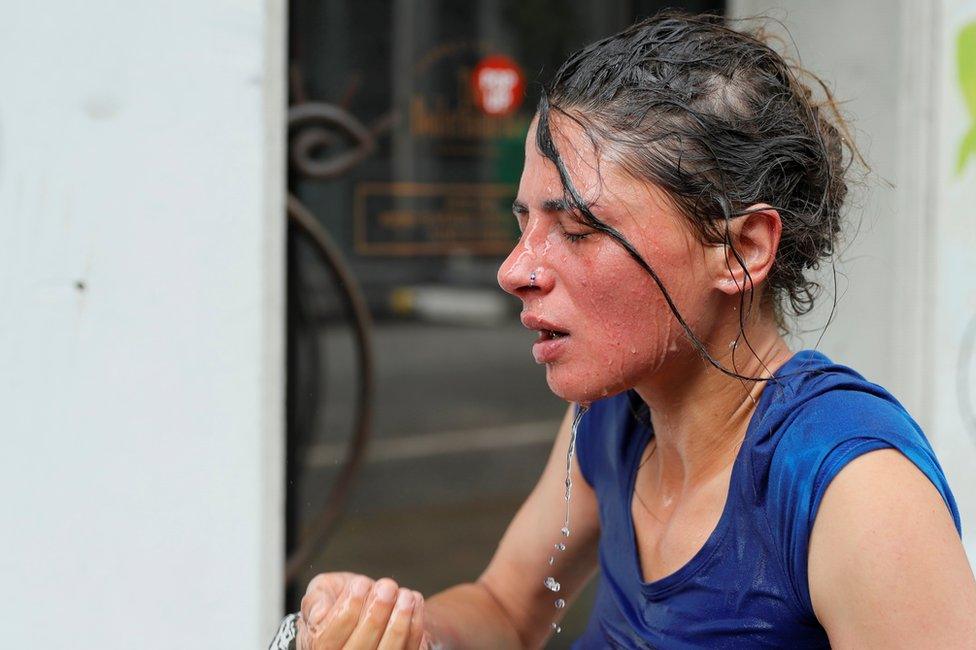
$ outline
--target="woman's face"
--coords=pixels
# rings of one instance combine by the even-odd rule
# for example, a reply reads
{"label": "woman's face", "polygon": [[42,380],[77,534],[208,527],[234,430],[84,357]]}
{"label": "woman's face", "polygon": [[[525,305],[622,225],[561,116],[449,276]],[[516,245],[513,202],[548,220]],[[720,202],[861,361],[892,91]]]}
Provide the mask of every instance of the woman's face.
{"label": "woman's face", "polygon": [[[523,300],[522,323],[540,333],[531,350],[537,362],[545,364],[548,384],[555,394],[570,401],[587,402],[654,380],[676,356],[693,354],[655,282],[612,237],[589,229],[566,206],[558,171],[535,147],[536,119],[530,128],[525,147],[525,164],[513,210],[522,232],[519,242],[497,272],[500,287]],[[710,293],[702,247],[680,214],[658,187],[635,180],[610,160],[597,158],[590,139],[575,122],[554,114],[550,122],[556,146],[579,193],[594,215],[623,235],[659,275],[681,314],[693,329],[707,316]]]}

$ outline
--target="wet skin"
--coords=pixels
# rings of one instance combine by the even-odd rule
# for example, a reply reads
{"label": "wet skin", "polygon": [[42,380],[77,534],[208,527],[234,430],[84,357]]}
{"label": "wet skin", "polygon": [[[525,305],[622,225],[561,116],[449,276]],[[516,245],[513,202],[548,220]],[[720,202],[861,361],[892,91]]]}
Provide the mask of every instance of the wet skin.
{"label": "wet skin", "polygon": [[[541,333],[532,350],[537,362],[545,363],[549,388],[569,401],[586,402],[634,388],[651,407],[656,438],[652,460],[638,472],[633,509],[645,578],[656,579],[680,567],[695,554],[714,527],[726,500],[731,465],[763,385],[731,379],[703,363],[653,280],[617,241],[584,225],[566,204],[557,168],[536,149],[534,123],[527,138],[525,166],[514,208],[523,235],[498,272],[499,285],[523,301],[522,322]],[[587,135],[574,121],[553,117],[553,139],[582,198],[597,217],[623,235],[657,273],[685,321],[724,366],[731,367],[729,345],[738,335],[739,278],[730,273],[725,248],[703,244],[665,192],[651,183],[633,178],[606,156],[597,156]],[[739,372],[753,376],[774,370],[791,355],[769,311],[758,309],[746,319],[750,338],[763,362],[748,353],[737,356]],[[778,215],[756,215],[735,223],[744,256],[757,283],[761,283],[773,258],[779,235]],[[549,329],[567,333],[554,337]]]}
{"label": "wet skin", "polygon": [[[572,402],[592,401],[636,385],[643,378],[660,370],[672,353],[687,344],[658,287],[621,246],[608,235],[591,230],[566,204],[557,168],[536,149],[534,122],[526,142],[526,161],[513,209],[522,232],[520,241],[498,270],[500,287],[523,300],[522,324],[540,331],[540,339],[532,349],[537,362],[546,364],[547,380],[554,393]],[[565,120],[553,120],[554,139],[578,190],[596,216],[625,236],[657,272],[683,315],[693,327],[701,325],[711,297],[698,288],[706,283],[701,246],[663,192],[648,183],[636,182],[616,165],[599,160],[579,126]],[[552,339],[544,330],[560,330],[568,335]]]}
{"label": "wet skin", "polygon": [[[702,363],[654,281],[616,240],[585,225],[566,204],[558,170],[536,149],[534,121],[526,141],[525,164],[513,210],[522,232],[520,240],[498,271],[499,286],[523,301],[522,321],[527,327],[540,331],[540,340],[532,349],[537,362],[545,363],[550,389],[569,401],[586,402],[642,385],[641,393],[673,393],[674,389],[655,390],[697,372]],[[597,217],[622,234],[657,273],[685,321],[720,361],[729,356],[728,345],[738,333],[738,277],[728,272],[725,249],[702,244],[685,218],[663,190],[645,180],[634,179],[605,152],[600,157],[577,123],[557,116],[552,118],[553,139],[582,198]],[[754,340],[765,339],[777,350],[786,350],[772,323],[772,314],[756,312],[753,320]],[[778,214],[771,243],[773,256],[779,235]],[[560,330],[568,334],[554,339],[545,330]],[[766,270],[752,269],[758,285]]]}

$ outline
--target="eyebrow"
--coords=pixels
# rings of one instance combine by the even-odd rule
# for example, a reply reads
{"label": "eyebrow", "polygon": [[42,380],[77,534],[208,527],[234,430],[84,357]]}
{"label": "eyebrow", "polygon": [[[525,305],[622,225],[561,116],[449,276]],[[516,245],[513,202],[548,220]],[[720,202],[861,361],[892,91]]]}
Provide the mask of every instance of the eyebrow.
{"label": "eyebrow", "polygon": [[[543,211],[551,213],[556,212],[570,212],[571,210],[568,202],[564,199],[546,199],[540,206]],[[515,199],[512,206],[513,213],[518,214],[524,214],[530,212],[525,203]]]}

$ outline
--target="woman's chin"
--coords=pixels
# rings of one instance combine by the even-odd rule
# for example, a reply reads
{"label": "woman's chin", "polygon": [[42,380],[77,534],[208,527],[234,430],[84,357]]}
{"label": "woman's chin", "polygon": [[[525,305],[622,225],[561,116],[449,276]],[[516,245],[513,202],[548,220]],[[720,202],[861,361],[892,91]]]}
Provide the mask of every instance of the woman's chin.
{"label": "woman's chin", "polygon": [[616,395],[626,390],[627,386],[604,383],[593,383],[586,385],[577,379],[562,377],[550,369],[547,369],[547,382],[550,389],[556,396],[568,402],[585,404]]}

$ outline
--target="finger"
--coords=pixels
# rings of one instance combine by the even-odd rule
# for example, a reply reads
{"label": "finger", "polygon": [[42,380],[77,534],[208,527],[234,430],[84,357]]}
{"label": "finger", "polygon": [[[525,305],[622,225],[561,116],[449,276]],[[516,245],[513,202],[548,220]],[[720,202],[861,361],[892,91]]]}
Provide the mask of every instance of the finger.
{"label": "finger", "polygon": [[425,604],[424,599],[421,593],[414,591],[414,596],[415,600],[410,625],[410,631],[408,639],[405,646],[408,650],[421,650],[422,644],[424,634],[425,612]]}
{"label": "finger", "polygon": [[307,623],[309,628],[315,628],[320,626],[325,617],[336,603],[341,594],[335,594],[329,589],[318,589],[312,592],[311,588],[302,599],[301,604],[301,616]]}
{"label": "finger", "polygon": [[[344,588],[340,589],[335,584],[323,584],[314,591],[310,591],[302,598],[302,617],[306,622],[311,636],[315,636],[316,632],[323,627],[325,619],[332,611],[336,604],[348,589],[352,579],[345,582]],[[369,579],[364,577],[370,583]]]}
{"label": "finger", "polygon": [[344,592],[328,612],[322,621],[318,622],[308,621],[310,632],[313,639],[312,650],[338,650],[343,647],[349,637],[355,629],[359,621],[368,595],[373,585],[373,581],[363,576],[358,576],[349,582]]}
{"label": "finger", "polygon": [[299,611],[303,619],[308,620],[311,612],[311,608],[318,602],[319,593],[308,590],[302,598]]}
{"label": "finger", "polygon": [[356,574],[346,572],[318,573],[310,582],[302,599],[300,611],[308,619],[311,609],[318,600],[323,597],[327,598],[330,604],[334,604]]}
{"label": "finger", "polygon": [[321,574],[311,581],[304,596],[302,598],[300,606],[300,612],[306,621],[311,621],[312,610],[325,599],[330,607],[335,601],[335,596],[330,589],[326,587],[325,582],[320,580]]}
{"label": "finger", "polygon": [[372,650],[376,648],[386,628],[397,597],[398,587],[394,581],[388,578],[377,581],[362,617],[346,644],[347,650]]}
{"label": "finger", "polygon": [[340,592],[350,578],[356,575],[348,572],[329,572],[327,573],[320,573],[314,576],[310,581],[307,588],[307,592],[332,589],[337,585]]}
{"label": "finger", "polygon": [[410,634],[412,615],[415,604],[414,592],[408,589],[400,588],[388,624],[379,643],[378,650],[403,650],[406,646]]}
{"label": "finger", "polygon": [[296,623],[296,646],[297,650],[311,650],[311,640],[309,632],[305,623],[304,616],[300,615],[299,616]]}
{"label": "finger", "polygon": [[318,574],[309,585],[308,591],[323,591],[328,593],[337,599],[340,594],[344,591],[349,582],[357,576],[357,574],[346,572],[329,572],[331,573]]}

